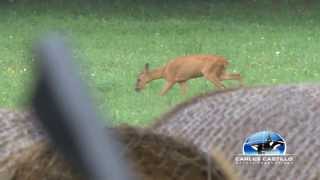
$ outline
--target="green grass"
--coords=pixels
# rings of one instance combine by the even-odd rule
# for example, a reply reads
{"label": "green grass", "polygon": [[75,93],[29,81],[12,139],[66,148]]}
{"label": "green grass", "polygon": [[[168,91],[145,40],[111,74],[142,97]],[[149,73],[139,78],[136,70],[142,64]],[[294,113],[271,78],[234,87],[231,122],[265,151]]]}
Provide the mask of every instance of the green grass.
{"label": "green grass", "polygon": [[[116,123],[123,122],[142,125],[159,116],[177,104],[195,95],[205,92],[214,90],[211,84],[202,78],[188,82],[189,88],[187,97],[181,97],[179,86],[175,87],[164,98],[158,95],[164,82],[163,80],[153,82],[141,93],[135,93],[134,88],[137,75],[142,69],[145,63],[149,62],[152,68],[162,65],[171,58],[183,55],[201,53],[219,54],[228,58],[231,64],[229,70],[242,73],[246,86],[265,84],[312,82],[320,82],[320,56],[319,52],[320,34],[320,13],[316,4],[307,11],[302,11],[299,5],[289,8],[284,4],[278,9],[272,9],[270,4],[265,1],[254,3],[248,8],[244,3],[227,1],[218,3],[213,1],[180,1],[149,1],[144,4],[140,1],[129,1],[125,2],[114,1],[107,3],[97,0],[96,4],[80,3],[64,3],[60,1],[48,3],[44,2],[18,3],[0,4],[0,105],[4,107],[19,107],[26,98],[32,82],[33,60],[30,55],[30,50],[33,40],[49,30],[58,30],[68,35],[73,42],[74,53],[83,75],[87,80],[98,108],[103,113],[113,118]],[[227,82],[230,87],[237,83]]]}

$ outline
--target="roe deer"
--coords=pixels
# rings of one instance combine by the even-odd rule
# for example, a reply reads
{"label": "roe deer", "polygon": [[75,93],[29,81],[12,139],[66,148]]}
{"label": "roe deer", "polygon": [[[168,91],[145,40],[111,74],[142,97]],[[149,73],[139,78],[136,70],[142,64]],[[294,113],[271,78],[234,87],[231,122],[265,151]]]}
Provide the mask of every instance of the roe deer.
{"label": "roe deer", "polygon": [[154,80],[162,78],[166,80],[166,83],[162,90],[160,94],[161,96],[165,95],[177,82],[181,88],[182,94],[186,94],[187,86],[186,82],[190,79],[197,78],[203,76],[208,80],[212,82],[217,88],[222,89],[226,87],[220,82],[223,80],[238,80],[242,86],[241,77],[239,73],[227,73],[225,70],[229,63],[224,57],[213,55],[191,55],[189,56],[184,56],[176,58],[170,61],[164,66],[153,70],[149,70],[149,63],[145,64],[144,70],[139,75],[137,79],[136,86],[136,91],[140,91],[144,88],[146,84]]}
{"label": "roe deer", "polygon": [[210,152],[212,148],[222,151],[227,155],[227,159],[233,161],[235,155],[242,154],[242,147],[246,137],[255,132],[266,130],[272,131],[280,134],[285,140],[287,145],[286,150],[287,154],[292,154],[296,155],[295,161],[291,164],[279,165],[275,164],[255,165],[236,165],[236,168],[244,179],[263,179],[267,180],[280,179],[319,179],[320,162],[319,164],[320,155],[319,151],[320,147],[320,85],[301,84],[299,85],[282,85],[259,87],[232,89],[210,93],[197,97],[179,105],[161,118],[157,119],[151,127],[155,132],[181,138],[195,144],[204,152]]}
{"label": "roe deer", "polygon": [[[233,171],[232,167],[218,152],[204,153],[192,144],[179,139],[155,133],[148,129],[136,128],[125,125],[123,125],[109,129],[108,132],[113,131],[123,143],[126,147],[123,151],[125,157],[129,160],[130,165],[132,165],[136,175],[142,180],[169,180],[173,179],[194,180],[205,180],[209,179],[230,180],[234,180],[238,178],[236,171]],[[0,109],[0,133],[1,137],[0,142],[1,151],[0,158],[0,176],[1,180],[33,180],[48,179],[71,180],[81,180],[85,179],[82,175],[73,168],[67,160],[63,158],[55,146],[50,143],[42,128],[38,125],[35,117],[31,112],[25,111],[17,111],[5,109]]]}

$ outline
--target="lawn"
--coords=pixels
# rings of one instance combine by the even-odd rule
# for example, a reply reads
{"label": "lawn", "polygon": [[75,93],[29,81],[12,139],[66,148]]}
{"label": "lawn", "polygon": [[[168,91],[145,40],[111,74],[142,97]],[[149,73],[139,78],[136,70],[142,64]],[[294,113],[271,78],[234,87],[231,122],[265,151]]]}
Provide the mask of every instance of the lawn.
{"label": "lawn", "polygon": [[[147,61],[152,68],[162,65],[172,58],[183,55],[203,53],[224,55],[231,63],[229,71],[241,72],[246,86],[286,83],[319,82],[320,78],[320,55],[319,51],[320,33],[320,16],[317,4],[304,11],[299,3],[290,8],[284,3],[275,9],[266,0],[253,3],[249,6],[245,3],[228,1],[170,1],[166,0],[160,1],[151,0],[144,3],[140,1],[110,1],[104,2],[95,0],[90,4],[78,1],[68,2],[52,1],[0,3],[0,106],[5,107],[18,107],[27,100],[26,96],[29,92],[33,77],[33,66],[34,61],[30,54],[30,49],[35,38],[50,30],[55,30],[67,35],[72,40],[75,56],[83,76],[87,81],[98,108],[104,114],[111,117],[115,123],[126,122],[132,124],[143,125],[151,121],[182,101],[201,93],[215,90],[212,84],[202,78],[189,81],[188,96],[182,97],[178,86],[173,88],[165,97],[158,96],[164,82],[160,80],[151,83],[141,94],[134,91],[135,82],[138,74]],[[238,83],[226,82],[229,87],[235,87]]]}

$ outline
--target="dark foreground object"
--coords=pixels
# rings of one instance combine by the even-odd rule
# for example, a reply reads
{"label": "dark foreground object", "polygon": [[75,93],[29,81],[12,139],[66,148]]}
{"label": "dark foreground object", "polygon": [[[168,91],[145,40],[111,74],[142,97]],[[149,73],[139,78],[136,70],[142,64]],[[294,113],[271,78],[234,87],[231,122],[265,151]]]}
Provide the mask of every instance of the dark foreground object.
{"label": "dark foreground object", "polygon": [[133,172],[127,167],[126,160],[121,158],[119,154],[121,147],[121,142],[118,142],[108,131],[103,129],[104,125],[103,120],[98,114],[87,91],[85,84],[81,79],[79,71],[73,61],[72,51],[66,45],[63,38],[55,34],[51,34],[40,42],[34,49],[34,55],[37,61],[38,76],[33,94],[31,97],[31,103],[39,122],[44,128],[52,141],[63,155],[67,159],[72,163],[72,166],[80,170],[88,179],[95,180],[134,180]]}

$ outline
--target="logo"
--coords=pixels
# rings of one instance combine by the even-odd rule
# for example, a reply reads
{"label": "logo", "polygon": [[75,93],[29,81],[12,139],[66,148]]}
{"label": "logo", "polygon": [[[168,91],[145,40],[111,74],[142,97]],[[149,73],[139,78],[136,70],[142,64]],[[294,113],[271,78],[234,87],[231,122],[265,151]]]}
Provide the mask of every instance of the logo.
{"label": "logo", "polygon": [[295,154],[286,154],[287,145],[285,140],[280,134],[270,131],[262,131],[251,134],[243,141],[242,154],[236,155],[234,160],[237,165],[242,164],[251,164],[249,165],[256,164],[262,165],[271,164],[293,164],[296,158]]}
{"label": "logo", "polygon": [[279,134],[269,131],[261,131],[248,136],[243,145],[243,155],[285,155],[286,151],[286,145],[285,141]]}

